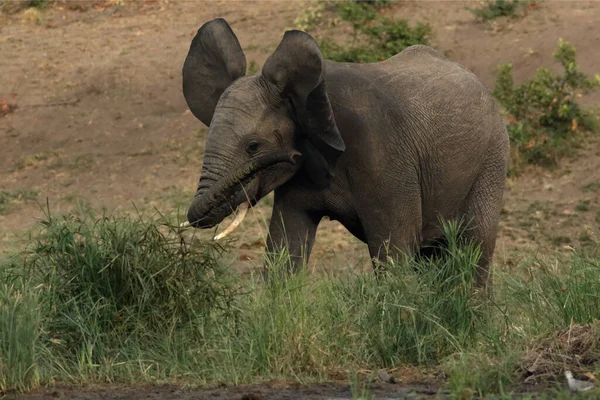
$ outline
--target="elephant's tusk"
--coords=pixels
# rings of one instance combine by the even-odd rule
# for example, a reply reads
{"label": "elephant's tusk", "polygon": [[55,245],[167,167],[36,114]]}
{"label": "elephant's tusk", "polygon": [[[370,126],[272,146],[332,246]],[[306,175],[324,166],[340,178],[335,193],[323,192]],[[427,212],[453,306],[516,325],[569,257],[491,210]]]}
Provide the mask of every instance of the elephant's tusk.
{"label": "elephant's tusk", "polygon": [[222,232],[214,237],[214,240],[218,240],[224,238],[236,229],[241,223],[245,217],[247,212],[249,208],[249,203],[244,201],[238,208],[238,212],[235,218],[229,226]]}
{"label": "elephant's tusk", "polygon": [[182,223],[178,226],[182,227],[186,227],[190,225],[189,221],[186,221]]}

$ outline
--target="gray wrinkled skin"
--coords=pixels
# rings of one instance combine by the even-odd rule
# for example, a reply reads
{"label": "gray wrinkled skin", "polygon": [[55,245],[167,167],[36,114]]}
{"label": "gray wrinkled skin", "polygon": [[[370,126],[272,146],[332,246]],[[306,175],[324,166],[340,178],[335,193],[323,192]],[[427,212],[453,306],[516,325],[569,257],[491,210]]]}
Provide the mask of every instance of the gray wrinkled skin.
{"label": "gray wrinkled skin", "polygon": [[[192,43],[183,71],[184,94],[192,112],[209,128],[202,174],[196,195],[189,209],[188,220],[195,227],[206,228],[216,225],[248,198],[252,204],[271,191],[276,191],[267,244],[269,253],[287,245],[293,259],[289,269],[296,270],[309,257],[319,222],[325,215],[340,222],[354,235],[367,244],[372,257],[377,260],[418,250],[426,243],[440,236],[439,219],[465,218],[473,224],[467,234],[482,245],[478,284],[488,283],[488,268],[493,255],[509,158],[509,141],[505,126],[495,107],[491,93],[475,75],[428,46],[413,46],[382,62],[367,64],[338,63],[324,60],[314,39],[302,31],[288,31],[258,76],[245,77],[246,61],[237,39],[225,20],[217,19],[203,25]],[[240,169],[251,160],[272,153],[299,152],[298,162],[281,162],[262,166],[258,160],[252,174],[240,185],[240,177],[248,172]]]}

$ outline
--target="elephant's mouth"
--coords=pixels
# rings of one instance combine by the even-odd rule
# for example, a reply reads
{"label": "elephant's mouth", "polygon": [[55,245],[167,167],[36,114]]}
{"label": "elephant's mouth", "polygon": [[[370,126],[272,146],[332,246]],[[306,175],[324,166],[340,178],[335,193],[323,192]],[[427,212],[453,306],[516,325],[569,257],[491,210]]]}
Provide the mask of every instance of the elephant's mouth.
{"label": "elephant's mouth", "polygon": [[233,228],[239,224],[248,207],[252,206],[264,195],[260,189],[259,180],[260,173],[283,163],[295,165],[297,157],[302,155],[296,151],[279,151],[270,154],[255,158],[245,163],[233,173],[215,183],[208,189],[197,193],[188,210],[187,217],[190,225],[196,228],[205,229],[214,227],[233,212],[238,206],[242,205],[240,211],[241,219],[236,218],[233,224]]}
{"label": "elephant's mouth", "polygon": [[[197,193],[188,212],[188,220],[193,227],[201,229],[206,229],[211,228],[219,224],[233,212],[240,204],[247,203],[251,206],[255,205],[257,201],[256,197],[258,190],[258,185],[259,179],[256,177],[246,185],[239,184],[229,196],[221,195],[216,197],[213,207],[208,209],[201,217],[197,217],[197,214],[190,216],[190,211],[196,202],[205,202],[207,197],[205,193]],[[194,223],[194,218],[196,218]]]}

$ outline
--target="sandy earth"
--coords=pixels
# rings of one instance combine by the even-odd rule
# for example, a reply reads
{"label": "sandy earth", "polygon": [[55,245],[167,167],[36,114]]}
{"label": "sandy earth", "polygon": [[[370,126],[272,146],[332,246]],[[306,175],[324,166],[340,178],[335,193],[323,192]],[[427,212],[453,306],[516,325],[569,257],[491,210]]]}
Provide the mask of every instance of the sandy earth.
{"label": "sandy earth", "polygon": [[[0,251],[7,251],[21,244],[24,231],[43,215],[40,205],[49,201],[51,212],[66,212],[80,202],[119,211],[157,209],[166,214],[179,208],[181,216],[190,201],[200,173],[206,128],[190,114],[181,91],[181,68],[191,40],[202,23],[217,16],[226,18],[238,36],[248,59],[260,67],[306,4],[294,1],[221,1],[201,2],[157,0],[106,6],[117,1],[77,1],[32,12],[4,10],[0,16],[0,105],[6,103],[6,112],[0,114],[0,190],[15,197],[0,209]],[[552,56],[560,36],[576,46],[581,70],[588,74],[600,73],[600,28],[600,2],[542,1],[521,20],[500,19],[493,23],[478,23],[465,6],[477,6],[477,2],[400,2],[387,12],[389,16],[429,22],[436,32],[432,44],[476,73],[488,85],[493,88],[496,65],[512,61],[517,83],[528,79],[539,66],[555,66]],[[600,143],[589,138],[574,158],[563,161],[555,171],[533,169],[507,183],[504,212],[496,252],[497,264],[509,268],[532,249],[570,251],[568,247],[586,243],[594,233],[589,231],[600,219],[598,200],[600,185]],[[367,249],[336,222],[324,221],[319,229],[310,267],[315,271],[369,267]],[[270,196],[260,202],[236,233],[231,256],[240,270],[246,272],[259,268],[272,201]],[[340,25],[318,29],[317,33],[343,37],[349,33]],[[582,104],[598,107],[600,92],[583,98]],[[66,398],[99,398],[94,393]],[[123,394],[113,398],[139,398]]]}
{"label": "sandy earth", "polygon": [[[20,397],[9,395],[4,399],[23,398],[30,400],[54,399],[61,400],[99,400],[103,399],[124,400],[140,400],[144,399],[157,400],[202,400],[206,399],[217,400],[348,400],[356,399],[401,400],[447,400],[451,399],[449,392],[434,385],[413,385],[376,382],[352,388],[348,383],[328,383],[305,385],[297,383],[271,382],[258,385],[227,386],[223,385],[202,389],[171,385],[141,385],[137,387],[113,385],[89,386],[84,388],[70,387],[60,385],[50,388],[37,390]],[[520,391],[514,391],[514,398],[523,398],[531,395],[538,388],[530,387]],[[367,388],[369,397],[364,396],[363,388]]]}

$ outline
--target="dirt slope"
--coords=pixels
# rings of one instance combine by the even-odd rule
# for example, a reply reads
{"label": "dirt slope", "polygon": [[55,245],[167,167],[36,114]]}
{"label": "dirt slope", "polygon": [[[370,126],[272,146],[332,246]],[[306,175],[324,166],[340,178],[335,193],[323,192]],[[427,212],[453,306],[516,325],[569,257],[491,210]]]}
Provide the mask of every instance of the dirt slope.
{"label": "dirt slope", "polygon": [[[215,17],[225,17],[237,34],[249,60],[260,66],[306,4],[302,2],[260,2],[210,1],[210,6],[197,2],[148,1],[144,3],[126,3],[126,7],[92,7],[89,1],[83,11],[49,7],[32,16],[23,12],[0,15],[0,101],[5,101],[12,111],[0,118],[0,190],[10,197],[0,209],[0,237],[4,249],[14,244],[20,233],[44,214],[34,200],[50,203],[52,211],[66,211],[79,201],[111,209],[132,210],[133,204],[142,209],[156,207],[164,213],[187,206],[199,177],[206,129],[189,113],[181,92],[181,69],[190,41],[201,24]],[[478,2],[400,2],[388,12],[395,17],[429,22],[436,29],[433,45],[475,72],[488,86],[493,87],[495,66],[512,61],[518,82],[529,78],[539,66],[553,64],[552,55],[560,36],[577,46],[581,69],[588,74],[600,72],[600,32],[594,22],[600,20],[600,2],[540,2],[525,18],[485,24],[476,22],[465,6],[478,6]],[[498,260],[513,260],[529,246],[558,249],[590,239],[585,226],[595,224],[600,176],[597,143],[585,143],[581,154],[554,172],[533,171],[508,183],[505,212],[498,241]],[[319,230],[311,264],[314,269],[331,269],[369,266],[367,248],[349,235],[340,224],[324,221]],[[272,198],[264,199],[235,235],[235,257],[243,270],[259,268]],[[598,105],[599,93],[582,100],[588,105]],[[344,28],[338,26],[323,34],[344,35]]]}

